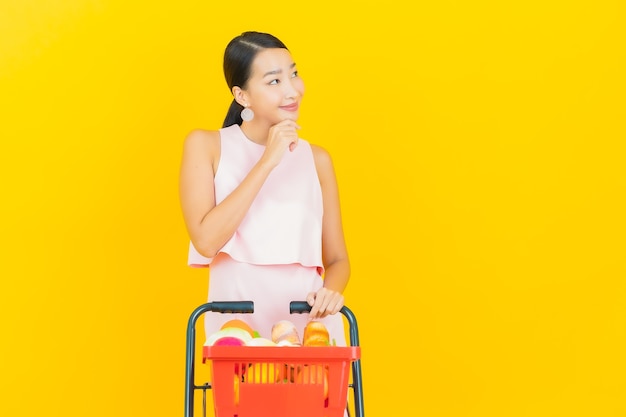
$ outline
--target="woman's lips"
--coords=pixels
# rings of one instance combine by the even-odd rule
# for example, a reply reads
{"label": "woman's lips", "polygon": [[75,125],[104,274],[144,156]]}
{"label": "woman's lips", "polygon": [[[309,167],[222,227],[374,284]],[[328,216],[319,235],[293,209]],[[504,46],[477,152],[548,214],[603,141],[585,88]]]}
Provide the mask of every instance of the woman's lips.
{"label": "woman's lips", "polygon": [[293,112],[298,110],[299,106],[299,105],[297,102],[286,106],[280,106],[280,108],[286,111]]}

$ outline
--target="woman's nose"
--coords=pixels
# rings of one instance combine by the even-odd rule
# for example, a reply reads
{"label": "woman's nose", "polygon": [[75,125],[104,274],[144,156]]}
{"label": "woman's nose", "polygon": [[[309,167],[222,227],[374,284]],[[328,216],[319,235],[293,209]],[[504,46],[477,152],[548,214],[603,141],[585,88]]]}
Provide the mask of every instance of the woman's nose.
{"label": "woman's nose", "polygon": [[291,81],[287,83],[282,84],[285,86],[285,97],[289,98],[293,98],[298,97],[299,93],[297,89],[294,85],[293,81]]}

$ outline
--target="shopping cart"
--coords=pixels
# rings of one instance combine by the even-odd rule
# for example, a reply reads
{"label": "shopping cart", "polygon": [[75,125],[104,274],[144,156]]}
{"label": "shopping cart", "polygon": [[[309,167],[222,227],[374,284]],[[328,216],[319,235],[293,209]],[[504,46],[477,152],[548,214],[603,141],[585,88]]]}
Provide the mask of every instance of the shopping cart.
{"label": "shopping cart", "polygon": [[[207,312],[226,313],[252,313],[255,305],[250,301],[234,302],[224,301],[206,303],[196,308],[189,317],[187,332],[185,390],[185,417],[193,417],[195,392],[200,389],[203,394],[203,416],[206,416],[206,391],[212,389],[215,417],[343,417],[346,408],[353,408],[356,417],[364,417],[359,338],[356,317],[348,307],[342,307],[341,312],[348,320],[350,345],[345,347],[332,346],[324,347],[245,346],[203,346],[202,362],[212,362],[211,383],[195,384],[195,329],[198,318]],[[310,307],[305,301],[291,301],[289,308],[290,314],[301,314],[310,311]],[[353,391],[353,406],[348,407],[349,389]]]}

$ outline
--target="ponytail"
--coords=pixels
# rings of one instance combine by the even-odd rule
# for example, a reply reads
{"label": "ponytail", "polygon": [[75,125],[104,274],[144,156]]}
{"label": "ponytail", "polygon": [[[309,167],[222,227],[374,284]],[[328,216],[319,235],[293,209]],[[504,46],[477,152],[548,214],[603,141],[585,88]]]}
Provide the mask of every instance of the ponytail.
{"label": "ponytail", "polygon": [[241,112],[244,108],[234,99],[233,99],[223,123],[223,128],[236,124],[241,125],[243,121],[241,117]]}

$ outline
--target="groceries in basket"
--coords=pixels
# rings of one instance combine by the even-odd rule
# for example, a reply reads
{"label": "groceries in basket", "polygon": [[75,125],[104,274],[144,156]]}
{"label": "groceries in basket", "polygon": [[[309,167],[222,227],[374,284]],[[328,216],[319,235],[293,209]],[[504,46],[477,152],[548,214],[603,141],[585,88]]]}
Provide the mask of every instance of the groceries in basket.
{"label": "groceries in basket", "polygon": [[[350,323],[350,346],[337,346],[323,322],[315,320],[290,322],[282,320],[261,333],[247,322],[245,316],[238,316],[241,320],[227,320],[214,334],[208,334],[202,355],[202,362],[211,364],[211,381],[210,388],[213,392],[214,413],[215,417],[291,417],[295,415],[302,417],[344,417],[346,410],[346,401],[349,397],[349,389],[353,386],[356,417],[362,417],[362,407],[359,360],[360,354],[355,320],[347,308],[344,314]],[[193,333],[188,332],[188,358],[192,357],[194,344]],[[192,373],[188,373],[187,387],[194,386]],[[297,312],[305,302],[298,302],[293,309]],[[193,391],[189,391],[187,398],[194,399]],[[227,313],[237,309],[232,306],[228,306]],[[193,406],[191,399],[187,405]],[[354,382],[350,384],[351,376]]]}
{"label": "groceries in basket", "polygon": [[306,324],[304,331],[303,342],[303,346],[330,346],[329,333],[327,329],[323,323],[318,321],[311,321]]}
{"label": "groceries in basket", "polygon": [[278,345],[283,346],[301,346],[302,344],[296,327],[291,321],[287,320],[282,320],[275,323],[272,327],[271,333],[271,337],[272,341]]}
{"label": "groceries in basket", "polygon": [[273,325],[269,337],[263,337],[247,323],[243,320],[239,319],[232,319],[223,324],[219,330],[209,335],[206,340],[205,346],[281,346],[294,347],[303,346],[307,347],[314,346],[330,346],[335,345],[334,340],[331,344],[329,333],[325,325],[320,321],[309,321],[303,330],[303,337],[300,339],[300,333],[294,324],[288,320],[280,320]]}

